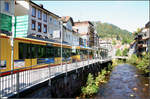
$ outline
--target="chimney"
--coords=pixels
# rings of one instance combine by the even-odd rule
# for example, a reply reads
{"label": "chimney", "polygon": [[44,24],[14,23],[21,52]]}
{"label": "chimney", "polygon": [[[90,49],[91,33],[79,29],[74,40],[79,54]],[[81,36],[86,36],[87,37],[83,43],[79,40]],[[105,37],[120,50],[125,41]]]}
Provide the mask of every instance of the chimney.
{"label": "chimney", "polygon": [[43,8],[43,4],[40,4],[40,7]]}

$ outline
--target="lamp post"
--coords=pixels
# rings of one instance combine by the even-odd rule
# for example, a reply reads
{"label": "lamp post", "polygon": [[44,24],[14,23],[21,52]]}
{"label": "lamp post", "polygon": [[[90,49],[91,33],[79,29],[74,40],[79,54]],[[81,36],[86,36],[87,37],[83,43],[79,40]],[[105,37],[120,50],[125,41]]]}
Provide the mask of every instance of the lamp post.
{"label": "lamp post", "polygon": [[62,58],[63,58],[62,51],[62,43],[63,39],[62,41],[63,37],[63,23],[61,19],[60,20],[60,30],[61,40],[61,66],[63,69],[62,64],[63,59]]}
{"label": "lamp post", "polygon": [[13,93],[13,77],[14,63],[14,36],[15,32],[14,34],[15,28],[14,29],[15,23],[15,18],[13,13],[12,20],[12,35],[10,41],[11,39],[10,43],[11,41],[10,45],[11,43],[11,84],[12,88],[11,86],[11,90]]}

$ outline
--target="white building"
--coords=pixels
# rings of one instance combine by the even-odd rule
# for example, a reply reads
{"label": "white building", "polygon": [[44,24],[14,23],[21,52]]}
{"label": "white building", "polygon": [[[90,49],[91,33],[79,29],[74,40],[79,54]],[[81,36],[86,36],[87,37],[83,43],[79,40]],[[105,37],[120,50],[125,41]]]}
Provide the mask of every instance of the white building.
{"label": "white building", "polygon": [[84,21],[80,22],[75,22],[74,25],[75,23],[74,28],[78,30],[79,33],[82,40],[81,40],[80,44],[85,47],[93,47],[95,45],[94,42],[95,38],[95,34],[94,25],[89,21]]}
{"label": "white building", "polygon": [[14,13],[14,10],[15,4],[14,0],[0,0],[0,31],[1,33],[5,33],[11,35],[12,31],[12,25]]}
{"label": "white building", "polygon": [[26,0],[22,1],[18,1],[20,0],[16,1],[15,6],[15,16],[17,16],[16,19],[17,20],[16,23],[17,24],[16,27],[16,36],[21,37],[26,37],[30,35],[42,38],[50,38],[48,39],[52,38],[53,34],[55,31],[59,31],[60,29],[59,23],[58,19],[60,18],[59,16],[47,10],[42,6],[44,5],[38,5],[35,3],[31,1]]}
{"label": "white building", "polygon": [[66,16],[61,18],[63,22],[63,31],[64,29],[63,36],[63,41],[68,43],[69,44],[73,46],[79,46],[79,36],[77,32],[72,29],[74,28],[72,28],[74,25],[73,19],[69,16]]}
{"label": "white building", "polygon": [[0,13],[7,14],[5,15],[13,16],[14,14],[14,9],[15,5],[14,7],[15,3],[14,0],[0,0]]}

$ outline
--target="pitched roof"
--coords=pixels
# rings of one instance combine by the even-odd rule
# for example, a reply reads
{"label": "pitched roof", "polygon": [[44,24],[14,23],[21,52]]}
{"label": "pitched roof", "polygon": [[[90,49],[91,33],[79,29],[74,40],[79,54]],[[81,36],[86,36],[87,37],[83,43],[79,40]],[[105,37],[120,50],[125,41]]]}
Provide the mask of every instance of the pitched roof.
{"label": "pitched roof", "polygon": [[88,21],[77,21],[79,22],[74,22],[75,26],[81,25],[85,25],[88,24],[86,25],[91,24],[93,26],[92,22]]}
{"label": "pitched roof", "polygon": [[149,28],[150,26],[150,21],[144,26],[147,28]]}
{"label": "pitched roof", "polygon": [[44,8],[39,5],[35,3],[31,0],[26,0],[28,1],[32,4],[42,9],[52,15],[58,18],[59,18],[61,17],[57,15]]}
{"label": "pitched roof", "polygon": [[68,16],[62,16],[61,18],[64,23],[67,23],[70,19],[72,24],[74,27],[74,23],[72,17]]}

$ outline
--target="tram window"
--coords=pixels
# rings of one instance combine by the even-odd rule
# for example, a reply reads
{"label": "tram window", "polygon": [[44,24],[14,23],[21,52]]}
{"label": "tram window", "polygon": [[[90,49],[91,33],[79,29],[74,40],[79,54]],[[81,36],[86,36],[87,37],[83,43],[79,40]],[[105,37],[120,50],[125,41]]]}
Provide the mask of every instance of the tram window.
{"label": "tram window", "polygon": [[77,48],[76,53],[76,55],[79,55],[80,52]]}
{"label": "tram window", "polygon": [[62,48],[62,57],[65,57],[65,52],[66,54],[65,48]]}
{"label": "tram window", "polygon": [[42,50],[43,52],[42,46],[39,45],[38,48],[37,55],[38,53],[38,58],[42,58]]}
{"label": "tram window", "polygon": [[54,47],[47,47],[46,51],[47,50],[46,54],[47,52],[47,57],[49,58],[53,58],[55,54],[54,51]]}
{"label": "tram window", "polygon": [[37,56],[37,50],[36,45],[32,44],[31,44],[30,48],[31,46],[30,50],[31,48],[31,58],[36,58]]}
{"label": "tram window", "polygon": [[26,56],[27,54],[26,58],[29,59],[31,58],[31,51],[30,47],[31,45],[30,44],[26,44],[26,49],[27,47],[26,51],[27,50]]}
{"label": "tram window", "polygon": [[58,53],[58,57],[62,56],[61,55],[61,48],[58,48],[58,52],[56,53]]}
{"label": "tram window", "polygon": [[27,47],[23,46],[26,44],[20,43],[19,44],[19,59],[25,59],[26,57],[26,52],[25,54],[26,50],[25,48]]}
{"label": "tram window", "polygon": [[60,57],[61,55],[61,48],[57,47],[54,48],[55,53],[55,57]]}
{"label": "tram window", "polygon": [[46,47],[45,46],[41,46],[41,57],[38,58],[46,58]]}
{"label": "tram window", "polygon": [[53,58],[55,53],[54,52],[54,48],[52,47],[47,47],[46,51],[47,49],[47,57],[49,58]]}
{"label": "tram window", "polygon": [[50,58],[51,56],[51,47],[47,47],[47,58]]}
{"label": "tram window", "polygon": [[53,47],[53,50],[55,54],[54,53],[54,57],[57,57],[57,47]]}

